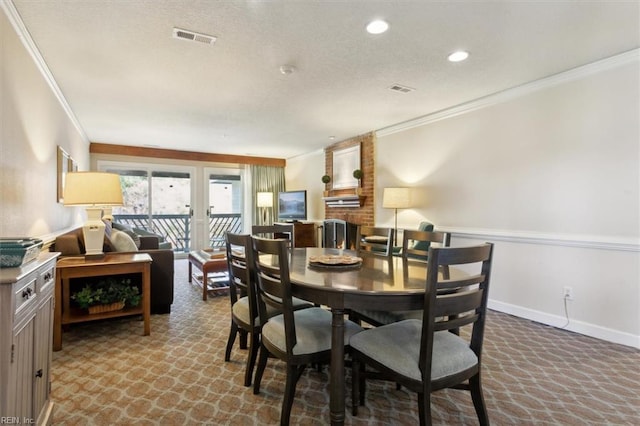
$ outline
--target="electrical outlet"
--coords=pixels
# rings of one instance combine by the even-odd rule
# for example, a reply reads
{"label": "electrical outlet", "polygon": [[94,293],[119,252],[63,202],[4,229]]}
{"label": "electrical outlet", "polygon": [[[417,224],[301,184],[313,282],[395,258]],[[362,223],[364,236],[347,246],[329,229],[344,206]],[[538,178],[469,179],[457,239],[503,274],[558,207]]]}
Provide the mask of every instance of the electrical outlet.
{"label": "electrical outlet", "polygon": [[565,298],[567,300],[573,300],[573,288],[571,287],[565,286],[563,289],[563,298]]}

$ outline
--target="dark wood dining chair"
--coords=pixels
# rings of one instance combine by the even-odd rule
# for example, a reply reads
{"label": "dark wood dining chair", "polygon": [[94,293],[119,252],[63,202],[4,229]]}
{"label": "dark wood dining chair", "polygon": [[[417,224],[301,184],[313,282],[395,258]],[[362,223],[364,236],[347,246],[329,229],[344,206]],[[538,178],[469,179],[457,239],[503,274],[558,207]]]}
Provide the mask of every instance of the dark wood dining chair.
{"label": "dark wood dining chair", "polygon": [[376,227],[361,225],[357,228],[356,249],[359,254],[370,254],[386,256],[391,256],[393,243],[394,229],[385,227]]}
{"label": "dark wood dining chair", "polygon": [[[481,383],[482,351],[493,247],[489,242],[479,246],[455,248],[430,248],[428,256],[428,266],[423,314],[423,320],[410,319],[370,329],[357,334],[350,339],[351,346],[353,385],[352,390],[353,414],[357,416],[358,406],[365,403],[366,365],[387,379],[395,382],[418,394],[420,425],[431,425],[430,397],[432,392],[445,388],[469,390],[481,426],[489,424]],[[465,269],[473,267],[478,270],[459,278],[444,280],[439,278],[439,266],[468,265]],[[470,338],[465,339],[449,331],[471,324]],[[452,293],[441,290],[456,289]]]}
{"label": "dark wood dining chair", "polygon": [[[289,251],[285,240],[275,240],[252,237],[253,245],[253,255],[258,285],[258,307],[261,320],[263,324],[259,358],[254,385],[254,393],[258,394],[269,354],[286,362],[286,381],[281,412],[280,425],[288,425],[297,382],[307,365],[329,364],[331,355],[332,315],[329,311],[319,307],[297,310],[293,309],[291,286],[289,274]],[[350,337],[362,330],[358,325],[350,321],[345,321],[344,344],[348,345]],[[267,309],[268,306],[281,311],[281,315],[269,317]]]}
{"label": "dark wood dining chair", "polygon": [[[427,261],[429,248],[434,243],[439,247],[449,247],[451,237],[449,233],[433,231],[403,230],[403,242],[401,254],[403,261]],[[361,309],[350,312],[350,319],[359,323],[363,321],[373,326],[380,326],[407,319],[422,319],[422,310],[408,310],[398,311],[380,310]],[[448,278],[448,267],[442,267],[444,278]]]}
{"label": "dark wood dining chair", "polygon": [[428,257],[428,251],[434,242],[439,247],[450,247],[451,234],[446,232],[433,231],[403,230],[403,241],[401,254],[404,259],[421,259],[426,261]]}
{"label": "dark wood dining chair", "polygon": [[[248,350],[244,380],[244,386],[251,386],[254,368],[260,344],[261,322],[258,311],[257,292],[252,254],[251,235],[226,233],[226,253],[229,275],[229,292],[231,303],[231,326],[225,352],[225,362],[230,361],[232,349],[238,334],[240,335],[240,349],[247,349],[247,339],[248,341]],[[294,297],[293,304],[295,309],[301,309],[314,306],[310,303]],[[278,315],[280,311],[269,308],[268,316]]]}
{"label": "dark wood dining chair", "polygon": [[260,327],[257,310],[257,302],[255,292],[255,286],[252,282],[252,256],[250,235],[226,233],[226,254],[229,276],[229,292],[231,304],[231,325],[225,353],[225,362],[230,361],[231,352],[237,335],[240,334],[240,345],[241,349],[247,349],[247,335],[249,338],[249,352],[247,358],[244,381],[244,386],[251,386],[252,376],[259,345],[259,333]]}

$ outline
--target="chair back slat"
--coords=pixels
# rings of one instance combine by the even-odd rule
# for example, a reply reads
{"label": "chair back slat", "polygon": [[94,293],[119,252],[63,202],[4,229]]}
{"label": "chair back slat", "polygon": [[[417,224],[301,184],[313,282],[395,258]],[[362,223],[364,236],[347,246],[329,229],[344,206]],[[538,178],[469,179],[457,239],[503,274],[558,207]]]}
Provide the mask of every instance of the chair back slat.
{"label": "chair back slat", "polygon": [[238,299],[238,295],[241,297],[247,296],[249,301],[249,309],[254,318],[258,316],[257,307],[255,285],[255,281],[253,275],[252,257],[250,236],[247,234],[236,234],[228,232],[225,237],[226,243],[226,254],[229,276],[229,292],[231,300],[231,305],[235,304]]}
{"label": "chair back slat", "polygon": [[383,227],[375,227],[359,225],[357,230],[356,245],[356,250],[362,255],[367,255],[371,254],[375,255],[388,256],[392,256],[392,250],[394,233],[394,229]]}
{"label": "chair back slat", "polygon": [[441,331],[449,331],[453,329],[459,329],[459,328],[473,323],[478,320],[478,314],[474,313],[473,314],[465,315],[457,318],[451,317],[447,319],[442,321],[438,321],[434,323],[434,332]]}
{"label": "chair back slat", "polygon": [[276,239],[284,239],[289,240],[288,246],[290,247],[294,246],[294,228],[293,224],[276,224],[272,225],[256,225],[252,226],[252,236],[258,236],[263,238]]}
{"label": "chair back slat", "polygon": [[469,286],[475,284],[477,284],[484,281],[484,276],[480,274],[471,276],[457,279],[454,280],[446,279],[446,276],[444,280],[438,282],[438,289],[442,290],[443,289],[452,289]]}
{"label": "chair back slat", "polygon": [[289,252],[287,240],[281,239],[269,239],[252,236],[253,258],[257,281],[258,307],[261,323],[265,325],[269,318],[266,306],[270,306],[281,311],[284,319],[287,351],[291,352],[296,343],[295,327],[291,289],[291,285],[289,277]]}
{"label": "chair back slat", "polygon": [[[493,244],[486,243],[482,245],[470,247],[430,247],[428,253],[427,279],[423,313],[423,324],[421,340],[420,368],[423,375],[423,380],[431,380],[430,375],[432,359],[434,333],[448,330],[456,333],[460,327],[472,324],[469,346],[480,359],[481,355],[491,266],[493,255]],[[443,278],[439,271],[453,265],[464,265],[465,272],[474,268],[478,270],[458,279]]]}
{"label": "chair back slat", "polygon": [[458,292],[448,294],[444,294],[437,296],[437,300],[435,308],[435,317],[445,316],[448,317],[458,315],[476,310],[481,306],[483,293],[483,289],[474,289],[476,290],[464,291],[459,290]]}
{"label": "chair back slat", "polygon": [[428,249],[435,243],[442,247],[449,247],[451,237],[450,233],[435,231],[428,231],[410,230],[404,229],[403,234],[402,257],[407,258],[428,260]]}

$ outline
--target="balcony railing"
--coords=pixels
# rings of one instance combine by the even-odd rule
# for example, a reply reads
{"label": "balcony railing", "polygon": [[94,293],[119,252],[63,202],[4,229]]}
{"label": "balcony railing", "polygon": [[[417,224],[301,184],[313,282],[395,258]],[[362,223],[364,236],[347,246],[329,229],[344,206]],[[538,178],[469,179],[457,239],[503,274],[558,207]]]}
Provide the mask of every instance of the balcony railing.
{"label": "balcony railing", "polygon": [[[165,240],[171,243],[175,252],[189,252],[191,249],[190,245],[191,237],[191,217],[186,214],[177,214],[153,215],[150,219],[148,215],[124,214],[118,214],[113,216],[116,222],[125,224],[133,227],[147,230],[164,236]],[[210,246],[214,248],[223,247],[225,243],[225,236],[226,232],[240,233],[242,229],[242,225],[241,214],[214,214],[209,216],[209,238]]]}

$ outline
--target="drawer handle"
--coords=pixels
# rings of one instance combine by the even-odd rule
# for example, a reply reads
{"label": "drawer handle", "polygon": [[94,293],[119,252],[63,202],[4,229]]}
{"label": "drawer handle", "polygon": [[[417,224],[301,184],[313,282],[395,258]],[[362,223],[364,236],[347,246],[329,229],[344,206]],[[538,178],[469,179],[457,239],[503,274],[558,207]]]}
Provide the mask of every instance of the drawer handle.
{"label": "drawer handle", "polygon": [[52,278],[52,274],[51,272],[47,272],[44,276],[44,280],[47,281],[51,280]]}
{"label": "drawer handle", "polygon": [[33,291],[31,288],[26,288],[28,289],[23,290],[22,295],[22,297],[28,299],[31,295]]}
{"label": "drawer handle", "polygon": [[39,369],[34,376],[38,378],[43,377],[43,369]]}

